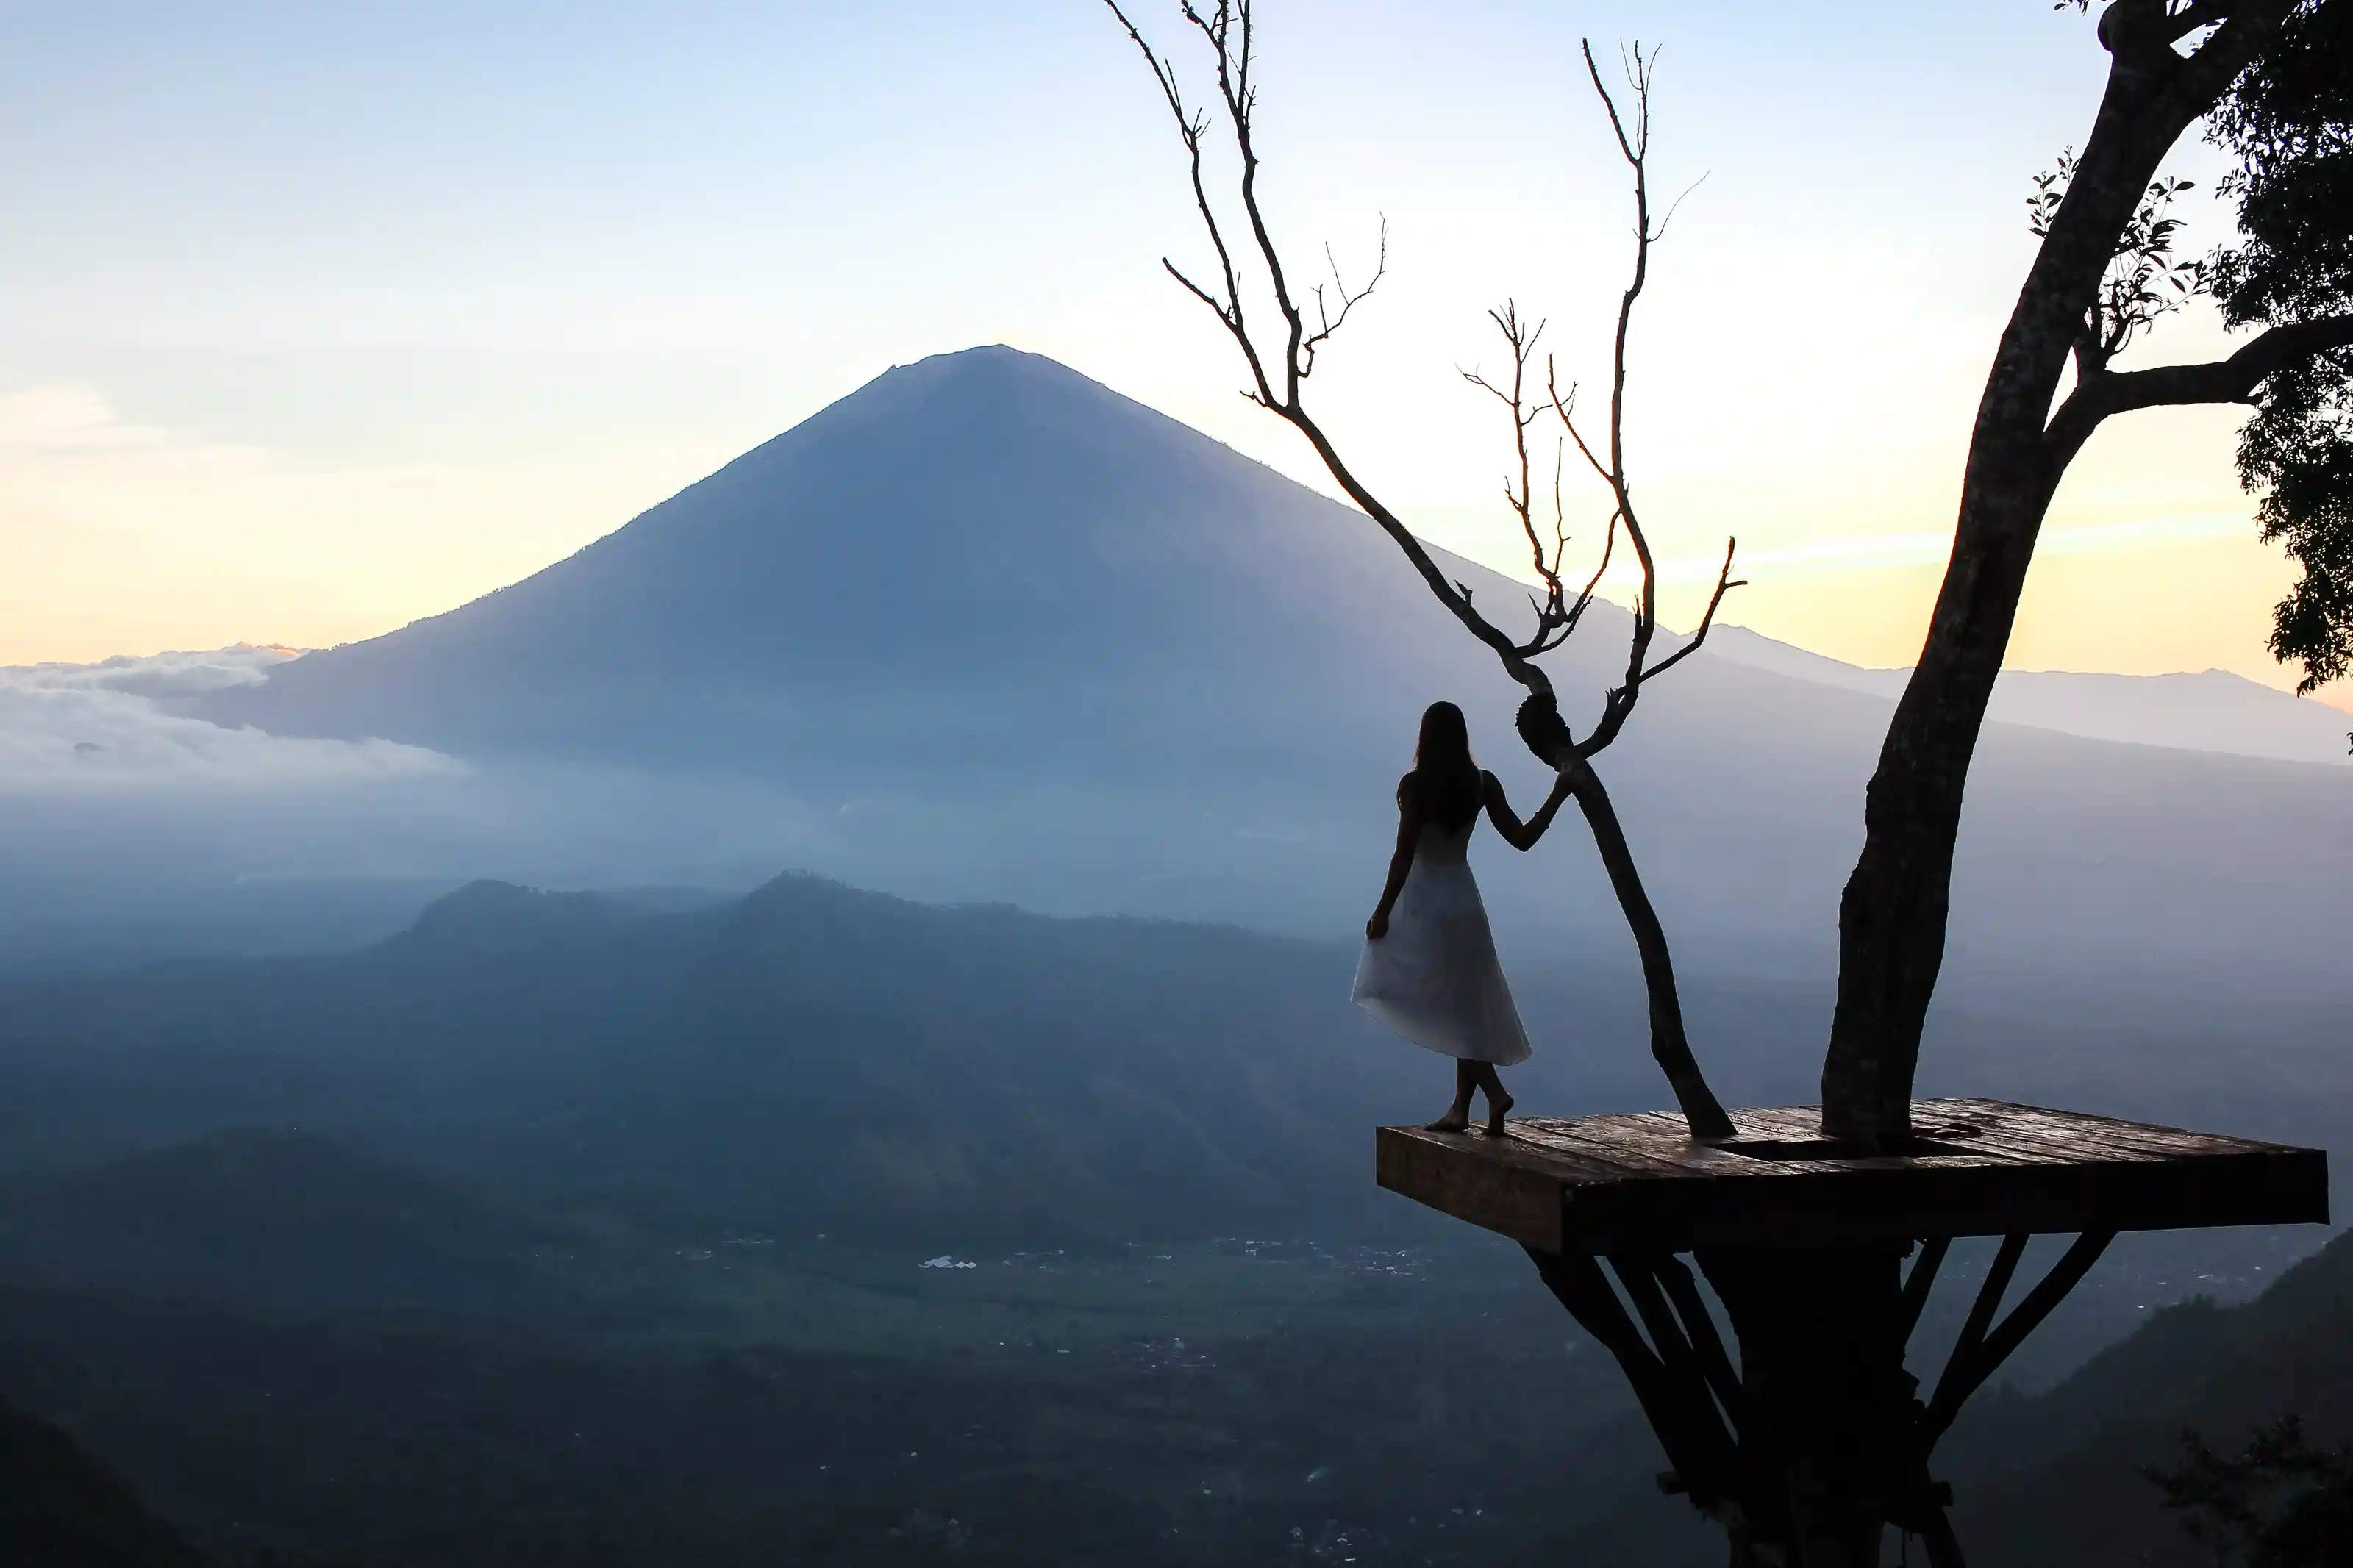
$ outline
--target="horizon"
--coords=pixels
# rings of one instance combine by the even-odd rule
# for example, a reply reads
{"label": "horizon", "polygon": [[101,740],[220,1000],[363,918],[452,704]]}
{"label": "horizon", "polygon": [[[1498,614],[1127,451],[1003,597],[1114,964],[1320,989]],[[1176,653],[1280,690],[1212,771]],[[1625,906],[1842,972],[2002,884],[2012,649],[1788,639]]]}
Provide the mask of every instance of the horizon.
{"label": "horizon", "polygon": [[[298,656],[375,639],[442,615],[534,575],[609,535],[600,534],[560,556],[530,567],[510,582],[497,584],[468,599],[428,608],[408,620],[367,630],[341,641],[310,646],[245,638],[205,647],[120,648],[90,658],[31,658],[0,664],[0,668],[58,665],[82,668],[115,660],[143,660],[185,655],[248,650]],[[2014,657],[2004,663],[2005,674],[2123,675],[2154,678],[2224,674],[2288,695],[2289,681],[2257,679],[2242,670],[2214,663],[2200,668],[2186,668],[2125,670],[2030,665]],[[1766,628],[1749,624],[1739,616],[1736,598],[1729,602],[1736,607],[1719,616],[1717,625],[1720,630],[1745,630],[1781,645],[1872,673],[1898,673],[1909,670],[1912,663],[1862,663],[1802,641],[1787,627]],[[2042,556],[2065,558],[2073,554],[2102,553],[2101,536],[2152,531],[2139,524],[2109,525],[2046,531],[2040,549]],[[875,377],[825,405],[845,401],[892,373],[929,360],[953,358],[1000,350],[1039,358],[1078,375],[1118,397],[1129,396],[1074,366],[1010,343],[991,343],[948,351],[888,367]],[[1534,581],[1509,553],[1465,550],[1463,541],[1448,542],[1435,531],[1419,531],[1425,541],[1451,550],[1519,582]],[[1948,546],[1948,541],[1937,541],[1932,536],[1910,537],[1896,536],[1873,542],[1873,550],[1884,566],[1918,552],[1923,542]],[[1661,583],[1669,586],[1695,580],[1704,582],[1715,563],[1695,557],[1684,562],[1662,558]],[[2316,702],[2353,713],[2353,681],[2339,681],[2310,695]],[[709,470],[683,480],[665,500],[712,475],[774,439],[790,433],[790,428],[763,440]],[[1625,584],[1615,570],[1605,579],[1603,596],[1623,606]],[[1243,458],[1296,483],[1304,481],[1256,454],[1233,447]],[[1827,552],[1819,546],[1791,552],[1797,561],[1817,566]],[[637,522],[654,508],[649,507],[616,525],[615,533]],[[1305,487],[1345,505],[1345,498],[1333,495],[1328,483]],[[1932,563],[1941,568],[1942,555],[1935,555]],[[1930,560],[1924,558],[1907,564],[1926,565]],[[1127,399],[1151,408],[1140,399]],[[1662,621],[1669,631],[1679,629]]]}
{"label": "horizon", "polygon": [[[166,6],[8,18],[9,123],[50,153],[1,176],[19,282],[0,311],[0,663],[68,662],[237,643],[335,647],[448,610],[560,559],[895,363],[997,339],[1049,355],[1328,494],[1312,457],[1232,394],[1236,366],[1155,263],[1196,247],[1174,153],[1127,46],[1092,5],[1072,1],[988,25],[945,5],[664,17],[645,7],[600,6],[566,38],[542,37],[519,11],[465,7],[317,16],[269,6],[202,28]],[[1638,328],[1632,457],[1662,539],[1664,618],[1691,620],[1723,533],[1739,533],[1746,576],[1725,622],[1866,668],[1909,665],[1943,564],[1976,371],[2031,251],[2022,216],[2030,179],[2073,136],[2099,58],[2074,14],[1862,21],[1814,7],[1765,21],[1700,5],[1494,8],[1431,35],[1403,6],[1289,8],[1269,25],[1268,86],[1286,230],[1352,260],[1387,213],[1394,267],[1324,388],[1335,425],[1425,538],[1504,572],[1518,564],[1492,489],[1501,451],[1454,370],[1491,358],[1479,312],[1509,294],[1546,317],[1571,365],[1588,366],[1620,268],[1624,202],[1591,103],[1568,71],[1577,32],[1663,42],[1662,169],[1676,188],[1698,179]],[[2147,674],[2221,668],[2278,689],[2294,683],[2262,646],[2287,567],[2254,533],[2231,470],[2229,415],[2197,409],[2137,415],[2093,444],[2053,506],[2011,647],[2011,668]],[[2224,340],[2202,309],[2153,335],[2147,363],[2197,356]],[[928,221],[954,237],[953,263],[902,240]],[[2221,234],[2202,191],[2189,211],[2192,250]],[[617,118],[600,108],[623,80],[647,88]],[[2172,165],[2205,177],[2212,154],[2186,142]],[[1500,200],[1525,217],[1504,234],[1482,219]],[[1528,115],[1556,130],[1525,146]]]}

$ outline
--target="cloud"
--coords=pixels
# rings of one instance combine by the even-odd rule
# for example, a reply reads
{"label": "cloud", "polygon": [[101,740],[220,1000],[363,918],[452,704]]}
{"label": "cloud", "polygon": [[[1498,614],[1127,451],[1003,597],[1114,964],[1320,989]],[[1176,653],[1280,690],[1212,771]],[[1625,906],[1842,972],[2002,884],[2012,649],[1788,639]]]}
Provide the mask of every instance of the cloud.
{"label": "cloud", "polygon": [[235,396],[222,396],[207,428],[178,428],[130,416],[100,388],[68,383],[30,384],[0,362],[0,663],[216,646],[241,638],[324,646],[373,637],[492,591],[559,560],[735,455],[731,440],[617,437],[600,429],[507,449],[447,408],[436,416],[383,405],[362,385],[329,387],[328,404],[378,408],[385,418],[422,420],[385,453],[381,431],[359,441],[305,426],[292,440],[259,445],[238,434],[256,421]]}
{"label": "cloud", "polygon": [[[2045,529],[2039,537],[2036,552],[2042,557],[2131,553],[2212,539],[2240,537],[2253,532],[2248,511],[2179,515]],[[1744,570],[1767,566],[1783,569],[1783,573],[1842,572],[1885,567],[1942,565],[1949,558],[1954,535],[1947,531],[1913,531],[1826,539],[1778,551],[1743,551],[1737,563]],[[1662,583],[1712,583],[1721,564],[1720,555],[1662,556],[1658,563]]]}
{"label": "cloud", "polygon": [[360,742],[277,737],[254,728],[224,728],[180,711],[186,702],[206,692],[266,679],[268,670],[300,650],[240,645],[218,650],[114,658],[96,663],[0,667],[0,787],[54,789],[190,785],[255,787],[316,786],[463,776],[466,764],[426,748],[374,739]]}
{"label": "cloud", "polygon": [[37,456],[54,457],[85,453],[120,453],[132,448],[162,447],[169,443],[164,432],[121,422],[104,398],[91,388],[71,384],[48,384],[0,393],[0,457]]}

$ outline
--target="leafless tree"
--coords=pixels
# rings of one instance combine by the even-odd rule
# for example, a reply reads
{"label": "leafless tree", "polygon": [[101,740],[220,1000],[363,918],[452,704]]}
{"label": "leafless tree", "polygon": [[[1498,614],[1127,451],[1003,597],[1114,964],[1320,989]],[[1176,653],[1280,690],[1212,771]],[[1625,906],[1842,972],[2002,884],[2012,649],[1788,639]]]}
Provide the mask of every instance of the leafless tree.
{"label": "leafless tree", "polygon": [[[1492,620],[1465,584],[1449,579],[1419,540],[1357,474],[1305,400],[1320,351],[1373,291],[1386,270],[1387,245],[1361,287],[1348,284],[1326,248],[1330,282],[1299,287],[1272,234],[1260,189],[1253,12],[1250,0],[1179,1],[1178,14],[1214,67],[1215,110],[1198,108],[1185,97],[1173,59],[1155,48],[1116,0],[1105,2],[1149,64],[1187,152],[1192,194],[1214,255],[1214,269],[1198,276],[1164,260],[1170,276],[1214,314],[1240,351],[1250,380],[1246,395],[1303,435],[1340,489],[1389,536],[1441,605],[1498,658],[1505,673],[1525,689],[1517,728],[1533,753],[1568,774],[1641,955],[1650,1005],[1652,1050],[1695,1137],[1726,1138],[1734,1128],[1698,1069],[1688,1043],[1668,946],[1607,791],[1589,763],[1622,732],[1648,684],[1700,648],[1734,578],[1732,541],[1697,631],[1677,649],[1655,658],[1657,563],[1630,486],[1624,438],[1630,332],[1665,218],[1653,213],[1649,164],[1654,54],[1635,47],[1626,57],[1629,100],[1622,110],[1588,45],[1583,62],[1633,183],[1635,260],[1616,314],[1608,406],[1599,426],[1581,424],[1574,385],[1564,386],[1548,355],[1537,388],[1536,348],[1544,328],[1509,303],[1489,314],[1512,355],[1509,379],[1465,378],[1495,399],[1511,424],[1513,467],[1504,487],[1538,582],[1528,632],[1517,637]],[[1563,719],[1550,675],[1535,661],[1569,640],[1590,605],[1621,530],[1638,562],[1640,580],[1623,675],[1580,740]],[[1533,432],[1546,422],[1607,489],[1611,510],[1599,563],[1580,585],[1563,574],[1567,535],[1556,451],[1549,522],[1540,521]],[[1208,154],[1219,135],[1229,139],[1239,173],[1230,196],[1213,196]],[[1272,303],[1273,321],[1262,323],[1252,302],[1253,292]]]}

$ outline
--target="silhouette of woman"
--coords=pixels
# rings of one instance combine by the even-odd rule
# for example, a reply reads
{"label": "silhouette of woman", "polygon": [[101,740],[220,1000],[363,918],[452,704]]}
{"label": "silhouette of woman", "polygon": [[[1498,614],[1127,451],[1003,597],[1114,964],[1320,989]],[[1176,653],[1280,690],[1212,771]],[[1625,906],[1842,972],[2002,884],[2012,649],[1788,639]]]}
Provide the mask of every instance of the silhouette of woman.
{"label": "silhouette of woman", "polygon": [[1483,1090],[1489,1109],[1486,1132],[1502,1137],[1513,1101],[1495,1069],[1525,1060],[1531,1051],[1494,949],[1490,924],[1466,858],[1469,841],[1482,807],[1505,842],[1525,852],[1542,837],[1571,790],[1567,773],[1560,776],[1541,808],[1525,824],[1514,815],[1495,775],[1480,770],[1472,760],[1463,714],[1451,701],[1432,703],[1422,717],[1415,765],[1398,784],[1398,832],[1386,885],[1371,919],[1351,998],[1406,1039],[1457,1060],[1455,1097],[1446,1114],[1428,1125],[1432,1131],[1466,1131],[1474,1089]]}

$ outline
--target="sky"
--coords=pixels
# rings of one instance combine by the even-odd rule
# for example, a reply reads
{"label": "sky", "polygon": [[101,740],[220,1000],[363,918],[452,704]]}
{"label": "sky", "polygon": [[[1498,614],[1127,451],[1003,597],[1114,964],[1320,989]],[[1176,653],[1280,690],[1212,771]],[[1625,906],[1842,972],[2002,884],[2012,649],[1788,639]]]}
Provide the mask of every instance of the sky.
{"label": "sky", "polygon": [[[1138,58],[1095,0],[836,5],[109,4],[0,5],[0,662],[76,660],[246,642],[313,647],[368,637],[455,605],[561,557],[897,363],[997,341],[1050,355],[1328,491],[1299,438],[1241,400],[1231,347],[1158,267],[1203,255],[1171,126]],[[1284,245],[1361,273],[1386,219],[1390,272],[1324,361],[1316,405],[1373,486],[1436,542],[1509,569],[1514,539],[1497,502],[1505,431],[1456,373],[1498,361],[1484,310],[1508,298],[1544,319],[1566,377],[1597,379],[1629,257],[1628,190],[1577,59],[1578,38],[1660,46],[1656,182],[1684,190],[1635,329],[1629,464],[1667,569],[1664,616],[1688,625],[1728,534],[1749,577],[1725,618],[1854,663],[1909,663],[1942,569],[1976,391],[2033,245],[2023,222],[2031,177],[2087,128],[2105,64],[2084,17],[2031,0],[1963,6],[1262,0],[1265,194]],[[2198,408],[2112,421],[2077,462],[2053,508],[2010,653],[2013,667],[2147,673],[2218,668],[2290,686],[2262,644],[2291,567],[2258,542],[2232,472],[2233,414]],[[2209,357],[2229,342],[2207,314],[2171,321],[2136,362]],[[2202,192],[2187,207],[2197,248],[2227,232]],[[1137,0],[1139,19],[1176,46],[1174,5]],[[2193,141],[2171,167],[2210,186],[2216,162]],[[1592,530],[1597,495],[1571,485],[1571,516]]]}

